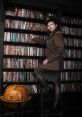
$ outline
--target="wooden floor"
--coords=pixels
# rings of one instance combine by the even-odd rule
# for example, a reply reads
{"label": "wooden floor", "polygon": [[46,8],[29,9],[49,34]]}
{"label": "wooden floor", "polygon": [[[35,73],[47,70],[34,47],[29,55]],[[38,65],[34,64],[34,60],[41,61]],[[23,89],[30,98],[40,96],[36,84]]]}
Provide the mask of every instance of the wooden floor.
{"label": "wooden floor", "polygon": [[[25,114],[19,115],[21,114],[17,114],[10,116],[12,115],[7,115],[3,117],[41,117],[42,116],[38,114],[34,114],[30,113],[32,114]],[[64,113],[64,115],[62,117],[82,117],[82,112],[78,112],[74,111],[76,112],[68,112]],[[46,116],[47,117],[60,117],[62,116],[55,115],[57,116],[51,115],[50,116]],[[2,117],[4,116],[0,116]],[[45,117],[45,116],[44,116],[44,117]]]}
{"label": "wooden floor", "polygon": [[[41,116],[42,112],[41,114],[40,107],[40,101],[38,96],[33,96],[31,102],[30,100],[24,108],[20,108],[20,105],[17,106],[17,109],[13,110],[15,109],[11,109],[6,105],[1,102],[0,103],[1,107],[0,112],[0,117],[35,117],[33,116],[38,117],[60,117],[62,116],[58,116],[60,115],[55,113],[59,113],[58,112],[60,113],[62,111],[58,108],[60,110],[55,110],[52,112],[49,110],[50,109],[52,104],[50,103],[47,104],[46,102],[47,108],[49,109],[45,111],[46,114],[43,116]],[[73,98],[70,98],[70,94],[69,97],[66,101],[65,99],[67,98],[65,96],[64,102],[65,106],[64,107],[63,106],[64,110],[62,109],[63,116],[62,117],[82,117],[82,105],[81,100],[80,101],[78,97],[77,96],[78,100],[77,103],[75,99],[76,104],[73,102],[73,101],[75,97],[74,96],[72,102],[71,100],[69,100]],[[69,108],[67,110],[66,104],[67,104]],[[76,107],[74,106],[76,105]],[[42,110],[44,111],[44,109]]]}

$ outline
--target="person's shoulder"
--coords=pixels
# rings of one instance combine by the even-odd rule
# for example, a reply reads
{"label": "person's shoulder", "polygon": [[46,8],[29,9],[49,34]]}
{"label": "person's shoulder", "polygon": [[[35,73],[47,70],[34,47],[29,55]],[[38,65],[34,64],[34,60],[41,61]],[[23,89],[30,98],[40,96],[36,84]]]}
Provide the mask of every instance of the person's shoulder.
{"label": "person's shoulder", "polygon": [[61,31],[57,31],[56,34],[62,34],[62,32]]}
{"label": "person's shoulder", "polygon": [[57,31],[55,34],[55,36],[63,36],[62,32],[61,31]]}

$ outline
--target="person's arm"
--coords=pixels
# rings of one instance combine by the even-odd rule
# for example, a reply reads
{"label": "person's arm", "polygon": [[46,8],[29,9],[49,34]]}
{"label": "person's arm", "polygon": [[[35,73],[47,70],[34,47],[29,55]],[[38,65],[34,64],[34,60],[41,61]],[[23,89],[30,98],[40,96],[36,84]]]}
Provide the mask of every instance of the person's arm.
{"label": "person's arm", "polygon": [[32,41],[38,44],[45,45],[46,45],[46,40],[41,39],[36,36],[32,35]]}
{"label": "person's arm", "polygon": [[61,58],[63,56],[64,50],[64,41],[63,36],[61,32],[57,32],[54,36],[53,39],[54,37],[54,46],[55,46],[53,51],[55,51],[53,53],[55,54],[52,54],[48,56],[47,55],[48,62],[50,62],[54,60],[54,59]]}

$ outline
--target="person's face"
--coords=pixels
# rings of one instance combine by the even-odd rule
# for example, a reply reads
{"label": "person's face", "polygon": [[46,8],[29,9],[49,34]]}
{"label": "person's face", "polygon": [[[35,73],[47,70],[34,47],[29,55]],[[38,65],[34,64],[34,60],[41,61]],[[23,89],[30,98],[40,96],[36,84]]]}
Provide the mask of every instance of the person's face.
{"label": "person's face", "polygon": [[49,21],[51,22],[48,22],[47,26],[47,30],[51,32],[55,30],[57,27],[57,23],[56,25],[53,21]]}

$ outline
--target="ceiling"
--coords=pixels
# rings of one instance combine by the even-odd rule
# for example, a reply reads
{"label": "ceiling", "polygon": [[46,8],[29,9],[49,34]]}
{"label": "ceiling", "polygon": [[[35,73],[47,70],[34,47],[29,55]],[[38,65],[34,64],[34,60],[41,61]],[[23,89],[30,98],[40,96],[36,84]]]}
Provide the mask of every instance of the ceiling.
{"label": "ceiling", "polygon": [[45,1],[50,3],[54,3],[62,5],[68,5],[77,6],[81,6],[82,8],[82,0],[37,0],[40,1]]}
{"label": "ceiling", "polygon": [[52,7],[55,7],[56,5],[60,7],[61,10],[61,8],[64,9],[64,12],[66,10],[70,12],[74,12],[78,14],[79,16],[79,14],[82,15],[82,0],[35,0],[38,2],[43,2],[47,4],[52,5]]}
{"label": "ceiling", "polygon": [[65,10],[70,12],[74,12],[78,14],[81,14],[82,16],[82,0],[3,0],[6,1],[15,2],[19,4],[19,2],[23,4],[28,4],[32,6],[36,6],[46,8],[56,8],[56,7],[61,9],[59,10],[63,9],[62,10],[64,9],[65,12]]}
{"label": "ceiling", "polygon": [[49,4],[47,3],[52,4],[56,4],[66,6],[64,5],[69,6],[73,6],[77,7],[78,6],[82,7],[82,0],[4,0],[5,1],[12,1],[10,2],[15,1],[20,1],[21,2],[22,1],[23,3],[26,2],[30,3],[28,2],[32,3],[31,2],[33,3],[34,2],[40,3],[44,3]]}

